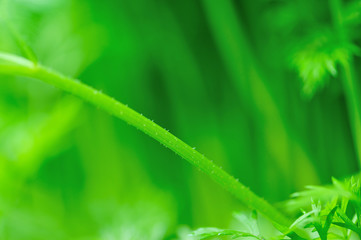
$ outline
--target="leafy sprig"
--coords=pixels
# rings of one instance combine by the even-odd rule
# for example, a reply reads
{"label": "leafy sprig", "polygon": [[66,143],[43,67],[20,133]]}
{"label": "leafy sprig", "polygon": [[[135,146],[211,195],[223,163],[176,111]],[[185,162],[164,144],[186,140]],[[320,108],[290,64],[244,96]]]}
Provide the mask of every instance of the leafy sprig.
{"label": "leafy sprig", "polygon": [[[242,217],[237,219],[240,224],[250,224],[254,221],[251,228],[242,229],[222,230],[214,228],[205,228],[199,229],[192,234],[192,237],[196,239],[212,239],[213,237],[230,236],[233,238],[250,237],[245,234],[251,234],[253,238],[262,239],[321,239],[319,240],[342,239],[346,240],[357,239],[361,239],[361,220],[360,181],[356,178],[351,178],[344,181],[333,179],[333,186],[311,186],[305,191],[291,195],[293,199],[289,200],[292,204],[285,206],[292,206],[298,200],[297,206],[303,205],[305,207],[310,207],[309,211],[302,210],[302,214],[297,218],[289,228],[289,234],[278,234],[277,232],[270,236],[269,233],[266,238],[263,230],[257,223],[257,218],[250,219],[244,217],[244,214],[237,215]],[[303,229],[306,234],[301,237],[296,235],[291,235],[294,228]],[[316,190],[326,194],[322,198],[314,194]],[[228,239],[226,238],[218,238],[221,239]]]}

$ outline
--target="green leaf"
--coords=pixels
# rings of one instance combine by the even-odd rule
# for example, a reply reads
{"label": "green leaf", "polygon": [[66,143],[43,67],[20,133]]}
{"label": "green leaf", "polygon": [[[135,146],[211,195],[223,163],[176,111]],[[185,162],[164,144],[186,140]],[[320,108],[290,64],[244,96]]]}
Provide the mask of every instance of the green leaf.
{"label": "green leaf", "polygon": [[332,221],[336,212],[337,208],[338,209],[337,205],[336,208],[335,206],[327,216],[323,229],[323,231],[327,233],[329,230],[332,223]]}
{"label": "green leaf", "polygon": [[333,224],[339,226],[343,228],[349,229],[353,231],[358,234],[360,234],[359,230],[351,225],[345,223],[339,222],[333,222]]}
{"label": "green leaf", "polygon": [[236,239],[240,238],[249,237],[261,240],[261,238],[250,233],[238,231],[236,230],[223,230],[215,228],[201,228],[197,230],[196,230],[192,235],[193,238],[199,240],[206,240],[211,239],[215,237],[223,237],[228,236],[232,238],[230,239]]}
{"label": "green leaf", "polygon": [[331,210],[327,216],[326,220],[323,227],[322,226],[321,222],[316,221],[316,222],[313,223],[314,226],[317,231],[318,232],[321,239],[322,240],[327,240],[328,234],[328,232],[330,228],[333,218],[338,207],[336,206]]}
{"label": "green leaf", "polygon": [[344,212],[340,211],[337,212],[337,213],[340,218],[344,221],[344,223],[340,222],[333,222],[333,224],[334,224],[341,227],[352,230],[353,231],[358,234],[361,239],[361,228],[359,227],[354,223],[352,221]]}
{"label": "green leaf", "polygon": [[338,72],[336,67],[339,63],[347,61],[351,52],[350,47],[342,45],[335,39],[330,31],[321,32],[321,33],[318,32],[309,38],[311,39],[305,42],[307,43],[299,44],[298,49],[292,57],[292,65],[297,71],[303,83],[303,92],[307,97],[311,97],[328,83],[330,77],[336,77]]}
{"label": "green leaf", "polygon": [[254,235],[260,235],[260,230],[257,221],[257,215],[256,211],[254,211],[249,214],[243,213],[238,213],[233,215],[240,224],[240,226],[239,230],[243,231],[241,232],[246,232],[250,233]]}
{"label": "green leaf", "polygon": [[35,64],[39,63],[38,62],[38,59],[34,51],[28,44],[21,35],[11,23],[7,22],[6,23],[10,33],[16,42],[20,49],[23,55],[26,57]]}

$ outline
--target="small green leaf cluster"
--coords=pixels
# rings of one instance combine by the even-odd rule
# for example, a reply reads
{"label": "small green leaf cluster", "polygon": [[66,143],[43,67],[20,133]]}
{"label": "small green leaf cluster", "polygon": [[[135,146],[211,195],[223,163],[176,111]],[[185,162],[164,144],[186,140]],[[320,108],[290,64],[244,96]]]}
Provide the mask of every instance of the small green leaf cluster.
{"label": "small green leaf cluster", "polygon": [[[293,194],[291,199],[283,204],[290,210],[294,210],[294,206],[302,206],[310,208],[308,211],[301,210],[302,214],[297,218],[289,228],[289,234],[282,234],[276,231],[264,231],[266,228],[260,224],[260,220],[255,211],[251,217],[246,217],[246,214],[240,214],[236,215],[240,227],[237,229],[227,230],[223,230],[215,228],[202,228],[193,232],[191,239],[203,240],[207,239],[311,239],[318,240],[342,239],[346,240],[361,239],[361,206],[360,183],[359,179],[354,177],[343,181],[333,179],[333,186],[309,186],[305,191]],[[304,230],[305,235],[301,236],[295,234],[294,230],[298,228]],[[273,236],[269,233],[273,232]]]}
{"label": "small green leaf cluster", "polygon": [[[357,30],[361,21],[361,5],[359,1],[352,1],[340,7],[339,14],[335,12],[339,19],[333,19],[334,24],[330,24],[331,21],[325,23],[321,21],[312,22],[313,25],[307,25],[307,31],[298,39],[293,39],[290,56],[290,64],[297,72],[302,81],[303,85],[302,91],[305,96],[310,98],[318,91],[324,87],[328,83],[330,78],[334,78],[338,76],[338,66],[342,66],[351,60],[354,55],[359,55],[360,50],[355,43],[360,37]],[[330,12],[334,11],[331,6]]]}
{"label": "small green leaf cluster", "polygon": [[317,32],[314,36],[310,37],[310,40],[297,50],[292,57],[292,65],[297,71],[303,83],[303,92],[307,97],[311,97],[328,82],[330,76],[335,77],[337,76],[337,65],[343,62],[347,62],[350,57],[350,52],[354,52],[352,46],[345,46],[338,43],[333,39],[331,32],[327,32],[323,33]]}
{"label": "small green leaf cluster", "polygon": [[[296,220],[292,226],[297,226],[310,229],[313,232],[317,233],[316,238],[311,238],[324,240],[331,239],[361,239],[361,212],[360,183],[359,179],[353,177],[344,181],[339,181],[333,178],[333,186],[319,187],[310,186],[306,191],[293,195],[296,199],[291,200],[289,203],[292,205],[296,202],[301,205],[308,201],[311,201],[311,211],[307,212],[303,210],[303,215]],[[321,193],[316,196],[315,192]]]}

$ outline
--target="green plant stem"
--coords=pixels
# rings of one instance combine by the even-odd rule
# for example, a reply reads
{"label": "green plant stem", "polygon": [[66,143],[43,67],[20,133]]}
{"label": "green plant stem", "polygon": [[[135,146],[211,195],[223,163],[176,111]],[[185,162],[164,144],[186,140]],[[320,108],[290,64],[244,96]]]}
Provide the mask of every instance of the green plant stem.
{"label": "green plant stem", "polygon": [[[273,77],[263,72],[257,60],[244,28],[236,10],[237,8],[232,1],[228,0],[219,1],[207,0],[202,1],[206,14],[207,20],[226,67],[227,67],[234,85],[240,96],[243,102],[247,104],[246,109],[255,120],[262,119],[265,129],[260,129],[265,136],[264,140],[257,140],[262,147],[269,148],[268,151],[271,155],[271,164],[275,166],[279,169],[280,174],[285,179],[283,187],[291,188],[295,181],[295,165],[300,165],[307,168],[309,179],[312,182],[319,182],[318,177],[307,153],[298,135],[288,123],[286,116],[282,111],[265,79]],[[290,157],[289,147],[296,150],[295,158]],[[282,143],[277,146],[274,144],[274,134],[277,134],[277,142]],[[270,161],[268,156],[261,164],[266,164]],[[259,177],[266,175],[266,169],[262,169],[263,173]],[[264,178],[263,183],[269,183]]]}
{"label": "green plant stem", "polygon": [[212,162],[203,155],[152,121],[123,104],[103,93],[74,79],[65,76],[39,64],[35,64],[28,60],[21,57],[9,54],[0,53],[0,74],[15,75],[26,76],[40,80],[72,94],[100,108],[108,113],[117,117],[140,130],[164,145],[205,173],[225,189],[231,193],[247,207],[251,209],[255,209],[261,213],[275,224],[281,232],[288,233],[288,227],[292,223],[286,217],[266,201],[259,197],[233,177]]}
{"label": "green plant stem", "polygon": [[[358,158],[359,166],[361,170],[361,106],[360,87],[355,77],[355,73],[353,61],[351,54],[348,60],[341,62],[342,74],[342,81],[348,109],[350,124],[352,131],[356,153]],[[342,5],[340,0],[330,0],[330,9],[332,16],[335,30],[338,36],[339,40],[341,44],[346,45],[349,41],[347,34],[344,30],[344,27],[342,23]]]}
{"label": "green plant stem", "polygon": [[359,89],[359,85],[354,76],[353,62],[345,62],[341,65],[343,65],[343,71],[344,69],[343,77],[343,81],[344,89],[346,96],[348,107],[350,122],[353,132],[354,143],[356,152],[359,162],[359,166],[361,169],[361,112],[360,114],[361,106]]}

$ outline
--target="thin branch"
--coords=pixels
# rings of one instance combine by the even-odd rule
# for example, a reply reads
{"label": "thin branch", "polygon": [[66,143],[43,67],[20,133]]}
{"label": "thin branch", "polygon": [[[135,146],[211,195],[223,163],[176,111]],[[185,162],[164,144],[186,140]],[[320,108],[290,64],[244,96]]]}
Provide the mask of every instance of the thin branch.
{"label": "thin branch", "polygon": [[140,130],[170,149],[206,174],[225,189],[231,193],[247,207],[258,211],[274,223],[279,230],[284,233],[288,233],[291,221],[266,201],[255,194],[245,186],[214,163],[203,155],[152,121],[125,105],[105,94],[79,81],[63,75],[39,64],[35,64],[27,59],[17,56],[0,52],[0,74],[15,75],[30,77],[40,80],[72,94],[98,107],[108,113],[115,116]]}
{"label": "thin branch", "polygon": [[[347,104],[350,124],[354,141],[355,148],[360,168],[361,168],[361,103],[360,86],[355,76],[355,72],[353,60],[353,57],[350,53],[349,59],[341,62],[343,86]],[[334,26],[335,33],[336,33],[341,44],[346,46],[350,40],[347,34],[344,29],[343,23],[342,8],[342,2],[339,0],[330,0],[330,9]]]}

